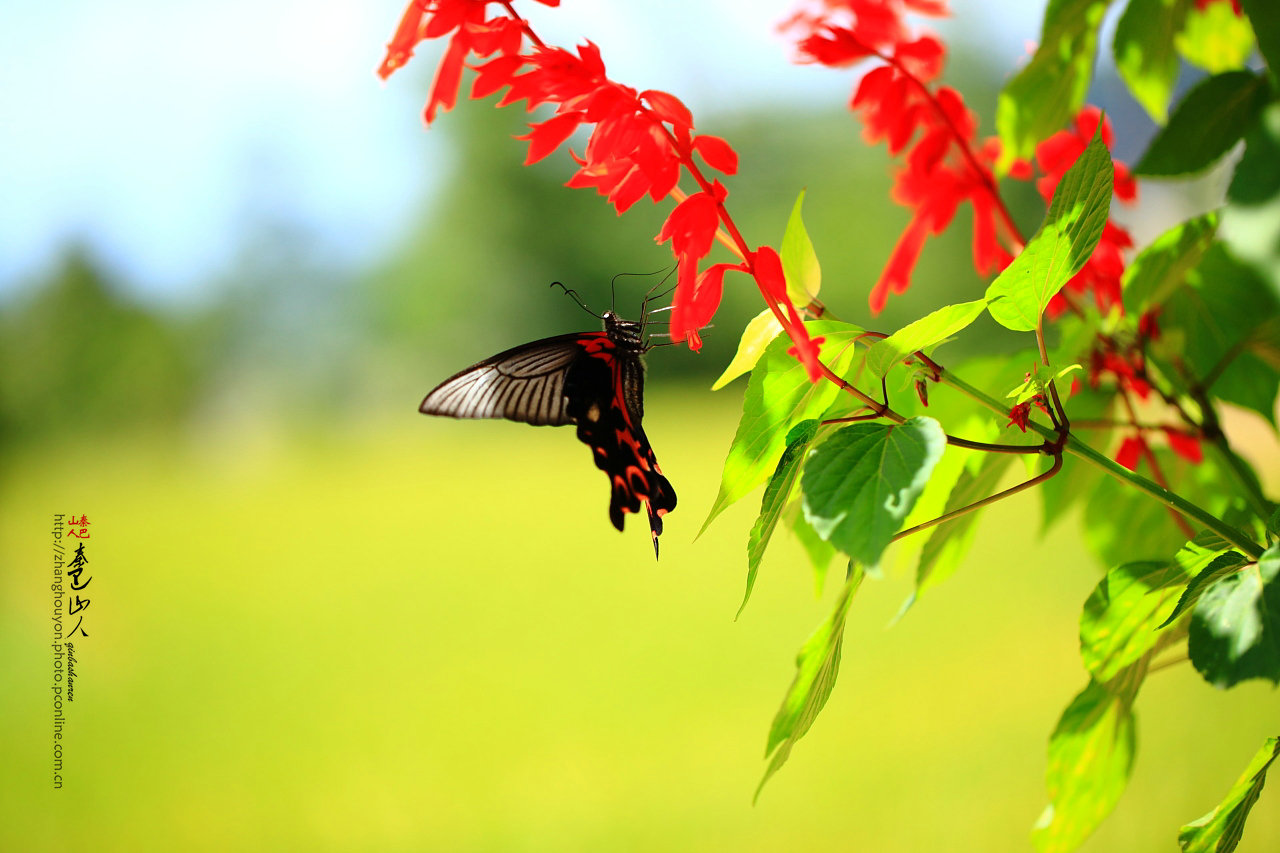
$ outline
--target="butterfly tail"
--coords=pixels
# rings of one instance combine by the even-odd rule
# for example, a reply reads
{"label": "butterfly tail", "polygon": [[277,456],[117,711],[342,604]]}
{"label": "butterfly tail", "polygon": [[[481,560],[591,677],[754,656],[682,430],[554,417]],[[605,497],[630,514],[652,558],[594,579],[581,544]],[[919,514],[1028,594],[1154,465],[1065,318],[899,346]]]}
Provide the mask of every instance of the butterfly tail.
{"label": "butterfly tail", "polygon": [[662,532],[663,526],[661,517],[654,509],[652,502],[646,500],[645,504],[648,514],[655,554],[655,559],[659,559],[659,537]]}

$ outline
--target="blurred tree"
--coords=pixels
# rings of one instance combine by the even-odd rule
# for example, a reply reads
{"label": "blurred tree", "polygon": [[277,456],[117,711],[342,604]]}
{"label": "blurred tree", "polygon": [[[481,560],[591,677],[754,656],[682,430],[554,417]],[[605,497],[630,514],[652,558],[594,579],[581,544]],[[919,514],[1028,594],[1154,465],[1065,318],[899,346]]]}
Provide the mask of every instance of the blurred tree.
{"label": "blurred tree", "polygon": [[0,310],[0,445],[7,449],[13,445],[94,428],[123,429],[152,424],[173,424],[188,410],[197,391],[192,358],[175,320],[143,308],[122,296],[120,290],[86,248],[75,246],[66,251],[59,267],[48,279]]}

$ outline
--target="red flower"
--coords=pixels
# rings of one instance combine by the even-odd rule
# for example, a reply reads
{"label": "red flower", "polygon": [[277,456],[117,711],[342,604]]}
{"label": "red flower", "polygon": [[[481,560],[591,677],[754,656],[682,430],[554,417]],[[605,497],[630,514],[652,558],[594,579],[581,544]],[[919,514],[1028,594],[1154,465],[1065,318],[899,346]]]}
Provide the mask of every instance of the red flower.
{"label": "red flower", "polygon": [[[442,37],[452,33],[449,45],[437,68],[424,114],[425,121],[430,125],[438,112],[448,110],[455,106],[464,63],[472,52],[485,57],[496,52],[508,57],[518,55],[525,33],[521,22],[504,14],[486,22],[485,13],[489,0],[411,0],[388,47],[386,55],[378,70],[378,75],[385,79],[409,60],[417,44],[424,40]],[[560,0],[538,0],[546,5],[557,6]]]}
{"label": "red flower", "polygon": [[[974,205],[973,251],[975,265],[983,274],[1004,268],[1021,243],[996,192],[992,168],[1000,149],[994,140],[974,148],[976,121],[957,92],[943,86],[932,92],[927,85],[939,75],[946,55],[942,43],[930,36],[913,36],[903,19],[908,12],[932,15],[947,14],[945,3],[925,0],[824,0],[819,11],[796,13],[784,27],[799,31],[799,59],[838,68],[872,57],[887,63],[864,74],[849,104],[861,117],[867,142],[885,141],[891,156],[913,146],[895,180],[894,199],[914,211],[911,221],[900,237],[869,297],[873,313],[882,310],[890,293],[902,293],[910,286],[911,276],[927,236],[940,234],[951,222],[959,206],[966,201]],[[1008,245],[1001,245],[1001,222]]]}
{"label": "red flower", "polygon": [[[1127,230],[1108,221],[1098,244],[1093,253],[1078,273],[1070,279],[1064,287],[1065,291],[1080,294],[1092,292],[1099,311],[1105,314],[1114,306],[1123,311],[1123,304],[1121,300],[1121,284],[1125,268],[1124,251],[1132,247],[1132,239]],[[1066,298],[1061,291],[1050,300],[1045,313],[1054,320],[1069,308]]]}
{"label": "red flower", "polygon": [[1200,464],[1203,458],[1202,450],[1199,439],[1193,434],[1169,427],[1162,427],[1163,431],[1169,443],[1171,449],[1179,456],[1194,464]]}
{"label": "red flower", "polygon": [[1117,463],[1131,471],[1136,471],[1139,460],[1148,450],[1145,440],[1139,435],[1124,438],[1114,458]]}
{"label": "red flower", "polygon": [[1010,409],[1009,416],[1009,420],[1006,426],[1017,426],[1021,431],[1025,433],[1030,411],[1030,402],[1024,402],[1015,405]]}

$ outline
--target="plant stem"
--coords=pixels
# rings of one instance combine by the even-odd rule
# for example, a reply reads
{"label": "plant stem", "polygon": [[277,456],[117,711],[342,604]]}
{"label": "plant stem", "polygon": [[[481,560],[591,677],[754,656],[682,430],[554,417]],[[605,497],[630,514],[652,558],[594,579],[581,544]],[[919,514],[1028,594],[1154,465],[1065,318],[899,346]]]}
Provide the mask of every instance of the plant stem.
{"label": "plant stem", "polygon": [[[1158,484],[1127,469],[1103,455],[1074,436],[1069,436],[1064,446],[1064,451],[1095,466],[1175,510],[1203,527],[1213,531],[1254,560],[1262,555],[1263,549],[1247,535]],[[956,389],[995,412],[1003,414],[1006,409],[1002,404],[979,389],[968,384],[951,372],[944,369],[940,381]],[[1029,420],[1027,426],[1051,441],[1057,438],[1055,431]]]}
{"label": "plant stem", "polygon": [[[893,537],[891,542],[949,521],[1016,494],[1041,483],[1056,475],[1062,467],[1062,455],[1056,455],[1050,468],[1031,479],[968,505],[900,532]],[[1035,448],[1038,453],[1040,448]]]}

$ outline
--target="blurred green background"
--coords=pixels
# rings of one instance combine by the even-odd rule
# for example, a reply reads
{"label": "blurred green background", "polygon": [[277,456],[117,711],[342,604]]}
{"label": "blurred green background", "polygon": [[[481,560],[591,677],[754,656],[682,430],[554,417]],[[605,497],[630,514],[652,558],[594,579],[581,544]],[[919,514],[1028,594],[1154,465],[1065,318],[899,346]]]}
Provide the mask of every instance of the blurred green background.
{"label": "blurred green background", "polygon": [[[696,542],[738,414],[742,382],[716,395],[705,390],[732,353],[741,324],[760,307],[742,281],[732,288],[701,355],[665,348],[650,354],[646,428],[681,498],[656,565],[635,522],[622,537],[607,525],[607,484],[569,431],[424,419],[414,409],[441,378],[500,348],[596,323],[547,284],[558,279],[605,307],[614,274],[662,269],[670,254],[651,243],[666,209],[640,206],[621,219],[593,194],[564,190],[564,156],[522,169],[524,114],[465,102],[425,134],[416,119],[436,55],[428,50],[389,92],[369,82],[360,98],[383,101],[432,176],[374,256],[336,261],[331,237],[285,210],[252,208],[226,261],[169,283],[146,278],[92,228],[68,234],[51,260],[0,282],[0,646],[7,676],[1,698],[0,850],[1023,850],[1043,802],[1044,745],[1060,711],[1085,681],[1074,638],[1079,609],[1099,575],[1069,521],[1041,540],[1034,496],[1007,503],[986,522],[966,569],[887,630],[912,585],[906,566],[863,588],[851,614],[840,683],[822,718],[752,807],[768,725],[793,672],[794,652],[831,607],[792,541],[774,543],[748,609],[736,623],[755,495],[732,509]],[[824,99],[723,96],[737,72],[704,62],[692,76],[700,131],[725,135],[743,157],[729,200],[749,241],[777,243],[797,192],[807,186],[806,219],[824,269],[824,298],[844,318],[867,323],[866,295],[907,216],[888,202],[885,153],[865,146],[839,95]],[[1217,693],[1183,666],[1154,675],[1138,703],[1140,751],[1129,792],[1085,851],[1172,850],[1177,827],[1212,807],[1280,717],[1276,693],[1259,685]],[[53,513],[89,515],[90,598],[64,740],[64,789],[51,791],[51,536]],[[964,220],[926,250],[912,292],[873,322],[889,330],[931,308],[978,294]],[[970,36],[981,24],[958,2],[952,81],[987,118],[1008,65]],[[1280,798],[1273,784],[1254,811],[1241,850],[1274,850],[1280,842]],[[988,327],[952,355],[1008,352],[1011,340]],[[618,310],[634,315],[647,282],[620,279]],[[1211,190],[1192,186],[1174,197],[1151,191],[1170,216]],[[738,61],[794,73],[779,50]],[[1107,111],[1138,134],[1143,124],[1122,100]],[[390,34],[399,4],[380,3],[378,28]],[[1024,193],[1021,214],[1034,226],[1037,206]],[[376,45],[367,45],[362,75],[377,62]]]}

